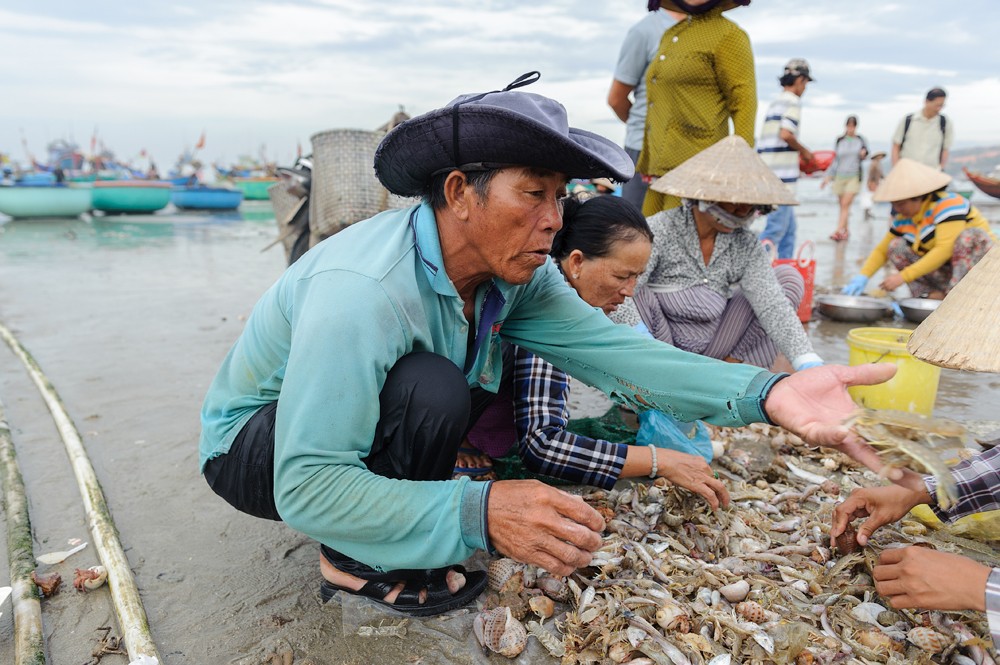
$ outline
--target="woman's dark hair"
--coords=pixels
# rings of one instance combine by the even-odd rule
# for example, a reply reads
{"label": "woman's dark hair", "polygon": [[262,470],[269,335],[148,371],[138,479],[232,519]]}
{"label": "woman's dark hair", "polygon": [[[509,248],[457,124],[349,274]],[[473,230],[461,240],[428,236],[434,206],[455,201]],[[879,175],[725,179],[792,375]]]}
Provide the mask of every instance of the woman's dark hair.
{"label": "woman's dark hair", "polygon": [[616,196],[607,195],[590,198],[582,201],[574,197],[564,199],[563,226],[555,236],[550,254],[559,262],[567,258],[574,250],[578,250],[587,258],[603,257],[609,254],[614,243],[618,241],[631,241],[641,236],[652,242],[653,234],[641,211],[633,203]]}
{"label": "woman's dark hair", "polygon": [[858,120],[857,116],[853,115],[849,115],[846,120],[845,125],[854,123],[855,127],[859,126],[858,125]]}

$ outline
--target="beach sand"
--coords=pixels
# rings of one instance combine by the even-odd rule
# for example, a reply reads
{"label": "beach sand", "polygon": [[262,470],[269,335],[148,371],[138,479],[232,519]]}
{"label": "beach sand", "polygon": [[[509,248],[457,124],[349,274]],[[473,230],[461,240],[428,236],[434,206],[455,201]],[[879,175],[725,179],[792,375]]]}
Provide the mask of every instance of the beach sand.
{"label": "beach sand", "polygon": [[[318,545],[283,525],[243,516],[214,495],[197,472],[198,411],[208,384],[258,298],[285,268],[281,248],[260,250],[277,235],[268,204],[247,203],[238,214],[216,217],[174,213],[64,221],[22,221],[0,224],[0,321],[14,332],[58,390],[81,435],[103,489],[139,588],[162,663],[261,663],[272,652],[292,649],[296,663],[456,663],[487,662],[474,646],[468,612],[453,618],[409,621],[407,637],[357,637],[355,628],[363,622],[392,626],[400,621],[358,602],[319,604]],[[0,390],[29,496],[36,554],[65,549],[69,538],[91,541],[71,468],[52,419],[19,360],[4,346],[0,351]],[[73,569],[98,564],[96,552],[90,547],[54,567],[65,579],[60,593],[43,602],[44,629],[51,663],[84,663],[101,635],[96,628],[116,625],[107,588],[84,594],[72,589]],[[809,180],[801,184],[800,237],[815,239],[818,288],[831,289],[855,275],[861,259],[884,232],[885,210],[876,221],[862,222],[855,212],[850,242],[836,246],[825,238],[834,229],[836,209],[833,198]],[[970,422],[995,417],[1000,376],[943,371],[936,412]],[[847,362],[846,332],[854,326],[815,319],[807,327],[819,353],[829,362]],[[603,396],[578,389],[572,415],[599,415],[608,406]],[[9,602],[0,618],[0,662],[13,662],[13,628]],[[6,583],[5,547],[0,550],[0,586]],[[540,656],[533,647],[516,662],[530,662]],[[102,663],[127,663],[125,656],[107,655]],[[983,209],[995,221],[1000,220],[996,206]],[[888,321],[880,325],[914,326]]]}

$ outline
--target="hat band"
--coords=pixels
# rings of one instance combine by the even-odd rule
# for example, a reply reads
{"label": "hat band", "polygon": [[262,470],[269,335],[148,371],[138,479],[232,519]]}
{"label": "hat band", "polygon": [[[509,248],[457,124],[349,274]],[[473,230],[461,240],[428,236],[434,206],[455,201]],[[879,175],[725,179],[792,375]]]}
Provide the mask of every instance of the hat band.
{"label": "hat band", "polygon": [[459,128],[460,122],[459,107],[464,104],[479,100],[490,94],[501,92],[506,92],[529,85],[540,79],[540,72],[536,71],[532,71],[521,75],[509,84],[502,90],[487,92],[462,101],[452,106],[453,132],[452,159],[455,165],[462,164],[460,152]]}

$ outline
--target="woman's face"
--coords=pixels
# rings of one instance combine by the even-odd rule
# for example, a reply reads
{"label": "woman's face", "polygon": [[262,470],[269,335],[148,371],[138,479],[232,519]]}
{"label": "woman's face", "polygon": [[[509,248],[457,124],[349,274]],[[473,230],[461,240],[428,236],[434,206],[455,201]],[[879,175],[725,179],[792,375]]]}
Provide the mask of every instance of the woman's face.
{"label": "woman's face", "polygon": [[924,197],[922,196],[892,202],[893,206],[897,212],[905,217],[912,217],[918,213],[922,204]]}
{"label": "woman's face", "polygon": [[610,252],[605,257],[585,258],[579,250],[574,250],[564,262],[564,271],[570,284],[577,292],[582,299],[592,306],[601,308],[607,315],[613,312],[623,303],[626,297],[630,297],[634,294],[637,278],[645,269],[651,255],[651,242],[644,236],[637,236],[630,240],[619,240],[612,244]]}

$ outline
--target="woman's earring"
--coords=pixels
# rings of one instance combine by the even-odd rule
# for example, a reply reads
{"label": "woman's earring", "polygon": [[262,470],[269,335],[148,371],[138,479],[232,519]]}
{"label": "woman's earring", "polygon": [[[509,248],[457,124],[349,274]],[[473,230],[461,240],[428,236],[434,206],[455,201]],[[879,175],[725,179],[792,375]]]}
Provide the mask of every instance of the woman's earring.
{"label": "woman's earring", "polygon": [[573,273],[573,279],[578,279],[580,275],[578,274],[580,273]]}

